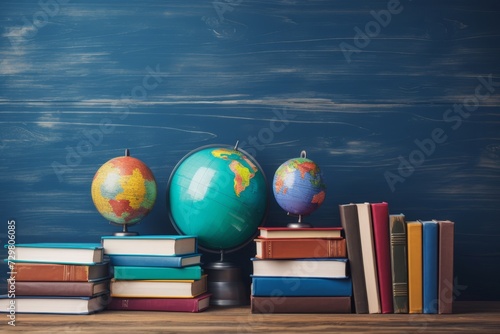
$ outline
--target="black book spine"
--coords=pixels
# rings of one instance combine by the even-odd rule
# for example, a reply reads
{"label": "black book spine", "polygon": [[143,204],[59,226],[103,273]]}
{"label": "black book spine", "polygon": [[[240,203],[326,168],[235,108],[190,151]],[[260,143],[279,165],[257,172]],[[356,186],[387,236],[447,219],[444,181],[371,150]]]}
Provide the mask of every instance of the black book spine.
{"label": "black book spine", "polygon": [[394,313],[408,313],[408,290],[407,257],[407,240],[405,216],[401,214],[390,215],[390,229],[391,257],[392,279],[393,295]]}
{"label": "black book spine", "polygon": [[355,313],[362,314],[368,313],[368,303],[362,254],[361,247],[360,231],[359,226],[357,208],[356,204],[345,204],[339,206],[341,222],[345,235],[351,278],[352,278]]}

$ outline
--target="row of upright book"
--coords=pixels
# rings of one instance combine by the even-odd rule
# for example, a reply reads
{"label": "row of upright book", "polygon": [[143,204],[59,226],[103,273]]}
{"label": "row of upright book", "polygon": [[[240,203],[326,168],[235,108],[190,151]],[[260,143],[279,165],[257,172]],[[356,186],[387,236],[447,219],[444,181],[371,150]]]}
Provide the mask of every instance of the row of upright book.
{"label": "row of upright book", "polygon": [[353,287],[354,308],[356,313],[414,313],[441,314],[452,313],[453,296],[454,222],[447,220],[407,220],[404,214],[389,214],[388,203],[371,203],[345,204],[339,206],[342,227],[344,228]]}
{"label": "row of upright book", "polygon": [[341,233],[343,229],[338,227],[326,228],[297,228],[261,227],[259,237],[254,240],[256,247],[256,256],[252,259],[253,269],[251,293],[251,313],[351,313],[352,305],[352,282],[348,274],[346,246],[346,242]]}
{"label": "row of upright book", "polygon": [[138,310],[184,312],[199,312],[208,308],[210,303],[210,295],[207,290],[207,278],[201,267],[201,256],[197,251],[197,238],[193,236],[129,236],[125,237],[109,236],[102,237],[101,244],[83,243],[44,243],[20,244],[15,246],[15,257],[8,259],[11,274],[9,294],[0,297],[0,312],[9,312],[9,305],[18,313],[46,313],[87,314],[99,312],[105,309],[118,310]]}

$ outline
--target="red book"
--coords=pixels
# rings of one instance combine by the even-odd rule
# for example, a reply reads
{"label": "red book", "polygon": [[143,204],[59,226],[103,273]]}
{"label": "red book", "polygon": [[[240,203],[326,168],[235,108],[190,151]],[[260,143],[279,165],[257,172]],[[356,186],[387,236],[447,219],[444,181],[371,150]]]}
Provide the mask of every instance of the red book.
{"label": "red book", "polygon": [[388,205],[385,201],[381,203],[371,203],[373,231],[375,246],[377,269],[381,307],[382,313],[393,313],[393,297],[392,280],[391,267],[389,221]]}
{"label": "red book", "polygon": [[205,293],[193,298],[131,298],[113,297],[110,303],[106,309],[113,310],[148,311],[186,312],[200,312],[208,308],[211,294],[209,293]]}

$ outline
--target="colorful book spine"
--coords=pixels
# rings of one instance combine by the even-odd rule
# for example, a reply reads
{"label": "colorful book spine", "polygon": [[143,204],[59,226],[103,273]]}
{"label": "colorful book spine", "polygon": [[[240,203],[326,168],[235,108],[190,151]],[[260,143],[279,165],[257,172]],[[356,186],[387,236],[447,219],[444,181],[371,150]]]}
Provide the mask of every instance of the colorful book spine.
{"label": "colorful book spine", "polygon": [[252,296],[275,296],[277,291],[279,291],[281,295],[286,297],[313,296],[335,297],[340,296],[352,296],[352,286],[351,279],[347,278],[339,279],[313,278],[289,277],[252,277]]}
{"label": "colorful book spine", "polygon": [[304,297],[269,297],[251,296],[251,312],[261,314],[286,313],[351,313],[351,296],[331,297],[312,297],[308,296]]}
{"label": "colorful book spine", "polygon": [[358,217],[360,232],[361,244],[361,248],[363,259],[363,264],[365,275],[365,282],[367,293],[368,305],[369,313],[381,313],[378,284],[378,278],[376,264],[375,248],[373,238],[372,221],[370,203],[359,203],[361,204],[356,204],[358,212]]}
{"label": "colorful book spine", "polygon": [[202,274],[202,270],[200,266],[192,266],[181,268],[157,267],[138,267],[116,266],[114,269],[114,278],[117,280],[197,280],[201,278]]}
{"label": "colorful book spine", "polygon": [[432,314],[437,313],[438,305],[438,224],[434,221],[422,221],[423,231],[423,239],[422,243],[423,247],[423,313]]}
{"label": "colorful book spine", "polygon": [[174,267],[178,268],[193,265],[199,265],[201,258],[201,254],[194,253],[192,254],[177,256],[147,255],[138,255],[116,254],[109,255],[110,261],[113,266],[133,266],[140,267],[138,266],[151,267]]}
{"label": "colorful book spine", "polygon": [[371,208],[375,249],[379,287],[381,310],[382,313],[394,313],[393,303],[392,286],[390,248],[389,225],[389,216],[388,205],[385,201],[381,203],[372,203]]}
{"label": "colorful book spine", "polygon": [[407,239],[405,217],[403,214],[390,215],[389,225],[390,224],[391,257],[392,279],[393,299],[394,313],[408,313],[408,287],[407,264]]}
{"label": "colorful book spine", "polygon": [[41,281],[37,282],[33,281],[24,281],[16,282],[15,289],[15,294],[18,296],[55,296],[78,297],[91,297],[109,293],[109,280],[110,279],[96,282],[47,282]]}
{"label": "colorful book spine", "polygon": [[62,264],[40,263],[15,263],[13,271],[16,272],[16,281],[52,281],[61,282],[65,281],[76,282],[76,281],[83,282],[110,277],[109,261],[94,265],[70,265]]}
{"label": "colorful book spine", "polygon": [[438,221],[439,227],[439,265],[438,298],[439,302],[438,309],[438,314],[448,314],[452,313],[453,300],[454,296],[454,279],[453,275],[454,253],[454,222],[448,220],[444,221]]}
{"label": "colorful book spine", "polygon": [[285,238],[275,239],[262,239],[255,239],[256,249],[256,257],[263,259],[283,259],[306,258],[343,258],[347,256],[345,238],[328,239],[322,238],[284,239]]}
{"label": "colorful book spine", "polygon": [[344,204],[339,206],[341,224],[345,232],[345,236],[347,249],[348,258],[350,269],[352,282],[355,312],[360,314],[364,313],[368,313],[368,303],[362,254],[361,249],[361,243],[357,208],[355,204]]}
{"label": "colorful book spine", "polygon": [[147,311],[181,312],[188,312],[195,313],[204,311],[209,307],[211,294],[205,293],[193,298],[128,298],[114,297],[107,306],[107,310]]}
{"label": "colorful book spine", "polygon": [[408,256],[408,297],[409,313],[422,313],[422,307],[423,303],[422,298],[423,291],[422,290],[422,225],[419,221],[407,222],[407,234]]}

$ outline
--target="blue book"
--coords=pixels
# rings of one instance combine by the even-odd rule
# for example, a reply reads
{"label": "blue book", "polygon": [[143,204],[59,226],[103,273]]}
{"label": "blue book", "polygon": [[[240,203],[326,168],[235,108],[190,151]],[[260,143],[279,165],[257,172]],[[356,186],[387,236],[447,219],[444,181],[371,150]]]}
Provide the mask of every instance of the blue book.
{"label": "blue book", "polygon": [[102,245],[107,255],[121,254],[134,255],[163,255],[170,256],[197,253],[197,236],[191,235],[143,235],[139,236],[103,236],[101,239]]}
{"label": "blue book", "polygon": [[110,262],[114,266],[128,266],[135,267],[139,266],[150,267],[172,267],[177,268],[184,267],[201,264],[201,254],[195,253],[191,254],[176,256],[146,255],[126,255],[128,254],[120,255],[109,255]]}
{"label": "blue book", "polygon": [[438,282],[438,224],[433,221],[423,221],[422,224],[423,228],[422,243],[422,257],[423,265],[422,263],[423,287],[423,313],[432,314],[437,313],[438,303],[438,288],[437,290]]}
{"label": "blue book", "polygon": [[[95,243],[30,243],[28,244],[16,244],[15,247],[9,247],[7,261],[16,262],[37,262],[44,263],[67,264],[83,264],[90,265],[100,263],[102,263],[104,258],[104,251],[101,244]],[[12,245],[5,245],[6,248]]]}
{"label": "blue book", "polygon": [[291,296],[322,296],[326,297],[331,296],[352,296],[352,283],[351,278],[330,279],[326,278],[285,277],[258,277],[252,276],[252,296],[259,296],[282,297]]}

